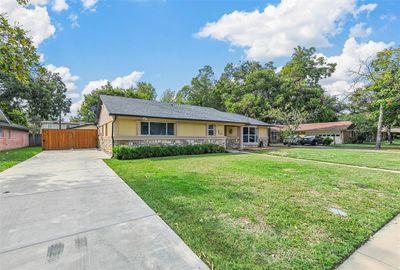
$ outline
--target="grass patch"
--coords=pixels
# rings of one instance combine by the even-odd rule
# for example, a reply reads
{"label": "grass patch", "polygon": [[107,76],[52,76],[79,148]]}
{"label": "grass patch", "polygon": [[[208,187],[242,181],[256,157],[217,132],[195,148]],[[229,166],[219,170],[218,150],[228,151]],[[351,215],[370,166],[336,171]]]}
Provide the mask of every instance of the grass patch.
{"label": "grass patch", "polygon": [[[104,160],[107,164],[157,212],[193,250],[218,269],[331,269],[369,238],[370,235],[400,212],[400,183],[398,174],[328,166],[293,160],[281,160],[263,155],[241,154],[218,154],[189,157],[159,158],[126,161],[114,160]],[[348,216],[344,217],[336,216],[328,211],[331,206],[347,212]]]}
{"label": "grass patch", "polygon": [[[373,142],[368,142],[370,143],[354,144],[341,144],[331,145],[331,147],[336,148],[351,148],[370,149],[375,149],[375,143]],[[400,150],[400,140],[398,139],[397,139],[391,144],[390,145],[387,141],[383,141],[381,145],[382,149],[387,149]]]}
{"label": "grass patch", "polygon": [[259,153],[265,153],[269,154],[310,160],[325,161],[334,163],[345,164],[375,168],[379,168],[395,170],[400,170],[400,153],[365,151],[361,151],[345,149],[334,149],[312,148],[281,148],[274,150],[259,151]]}
{"label": "grass patch", "polygon": [[25,160],[41,152],[41,147],[25,147],[27,148],[14,149],[12,150],[0,151],[0,172],[1,172]]}

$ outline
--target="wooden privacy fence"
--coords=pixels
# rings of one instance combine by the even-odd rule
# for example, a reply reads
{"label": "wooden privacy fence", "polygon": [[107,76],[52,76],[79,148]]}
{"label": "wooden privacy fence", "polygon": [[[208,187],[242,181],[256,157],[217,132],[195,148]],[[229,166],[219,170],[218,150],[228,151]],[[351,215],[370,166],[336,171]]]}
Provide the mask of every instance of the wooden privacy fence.
{"label": "wooden privacy fence", "polygon": [[63,129],[59,130],[53,129],[42,129],[42,146],[43,150],[57,150],[72,149],[93,148],[97,148],[97,130],[87,129]]}

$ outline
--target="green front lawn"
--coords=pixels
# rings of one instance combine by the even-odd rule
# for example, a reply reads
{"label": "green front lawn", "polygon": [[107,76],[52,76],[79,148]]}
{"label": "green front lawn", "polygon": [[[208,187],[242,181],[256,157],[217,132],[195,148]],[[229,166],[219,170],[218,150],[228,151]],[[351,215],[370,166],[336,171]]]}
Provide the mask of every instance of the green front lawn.
{"label": "green front lawn", "polygon": [[260,151],[261,153],[305,159],[311,160],[324,161],[342,164],[345,164],[377,168],[396,170],[400,170],[400,153],[367,151],[358,150],[338,149],[309,148],[287,148],[281,148],[274,150],[270,150]]}
{"label": "green front lawn", "polygon": [[[375,143],[363,143],[361,144],[339,144],[333,145],[330,147],[339,148],[360,148],[371,149],[375,149]],[[390,145],[387,141],[383,141],[381,145],[382,149],[393,150],[400,150],[400,140],[398,139],[397,139],[391,144]]]}
{"label": "green front lawn", "polygon": [[[400,212],[400,183],[399,174],[351,168],[327,166],[301,161],[274,158],[266,155],[248,154],[216,154],[188,157],[158,158],[141,160],[123,161],[113,159],[104,161],[121,176],[175,231],[203,260],[216,269],[331,269],[349,255],[376,231]],[[332,207],[346,211],[348,216],[337,216],[327,210]]]}
{"label": "green front lawn", "polygon": [[25,160],[41,152],[41,147],[28,147],[26,148],[15,149],[13,150],[0,151],[0,172],[1,172]]}

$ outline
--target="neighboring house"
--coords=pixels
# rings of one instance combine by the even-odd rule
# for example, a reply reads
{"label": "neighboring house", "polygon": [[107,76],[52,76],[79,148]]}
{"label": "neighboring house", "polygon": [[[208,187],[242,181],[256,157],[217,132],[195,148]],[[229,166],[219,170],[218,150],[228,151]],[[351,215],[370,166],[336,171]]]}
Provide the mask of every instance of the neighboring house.
{"label": "neighboring house", "polygon": [[279,143],[283,142],[282,134],[281,133],[285,126],[284,125],[280,125],[274,124],[269,129],[269,142],[272,143]]}
{"label": "neighboring house", "polygon": [[351,121],[339,121],[335,122],[311,123],[305,124],[301,124],[297,130],[297,134],[307,136],[314,135],[318,135],[324,138],[329,137],[333,139],[335,144],[351,143],[353,140],[355,135],[352,129],[353,125]]}
{"label": "neighboring house", "polygon": [[[300,137],[307,136],[313,136],[318,135],[324,138],[329,137],[333,139],[335,144],[352,143],[355,138],[355,134],[352,129],[353,125],[351,121],[338,121],[336,122],[330,122],[314,123],[300,124],[296,132]],[[273,125],[270,129],[270,143],[278,143],[282,142],[282,135],[281,133],[285,126],[283,125]]]}
{"label": "neighboring house", "polygon": [[96,124],[92,123],[86,123],[88,124],[84,124],[77,126],[75,126],[67,128],[68,129],[92,129],[97,130],[97,128]]}
{"label": "neighboring house", "polygon": [[209,143],[221,145],[229,149],[241,149],[245,147],[263,145],[268,145],[268,124],[258,120],[237,114],[222,112],[212,108],[181,104],[169,103],[113,96],[101,95],[97,119],[99,148],[110,154],[114,145],[129,145],[133,146],[144,145],[187,144],[194,144]]}
{"label": "neighboring house", "polygon": [[[45,129],[59,129],[59,122],[56,120],[52,121],[42,121],[40,122],[41,126],[40,130]],[[93,123],[79,122],[61,122],[61,129],[65,129],[82,126],[83,125],[93,125]]]}
{"label": "neighboring house", "polygon": [[29,146],[29,129],[23,126],[12,123],[5,115],[1,109],[0,111],[0,151],[5,150],[25,147]]}
{"label": "neighboring house", "polygon": [[[397,137],[400,137],[400,127],[394,127],[390,129],[390,131],[392,138],[393,139]],[[382,130],[382,138],[383,140],[387,140],[388,138],[388,130],[385,126]]]}

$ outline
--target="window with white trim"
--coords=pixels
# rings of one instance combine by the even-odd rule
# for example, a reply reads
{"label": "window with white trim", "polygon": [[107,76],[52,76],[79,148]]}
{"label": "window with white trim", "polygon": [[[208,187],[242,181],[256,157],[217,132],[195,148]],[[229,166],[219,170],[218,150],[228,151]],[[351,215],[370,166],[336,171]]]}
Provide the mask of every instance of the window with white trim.
{"label": "window with white trim", "polygon": [[256,128],[254,127],[243,127],[243,143],[256,143],[257,141],[257,137]]}
{"label": "window with white trim", "polygon": [[208,134],[207,132],[208,136],[215,136],[215,125],[208,125]]}
{"label": "window with white trim", "polygon": [[4,137],[3,136],[3,128],[0,127],[0,138]]}
{"label": "window with white trim", "polygon": [[141,122],[140,125],[140,134],[143,135],[159,136],[162,135],[171,135],[169,136],[175,135],[175,127],[174,123],[153,122]]}

